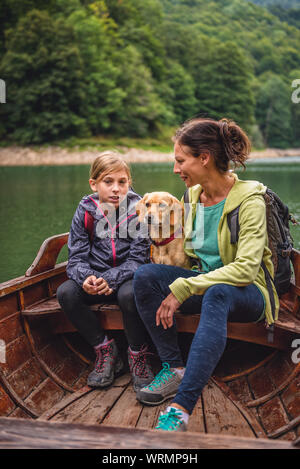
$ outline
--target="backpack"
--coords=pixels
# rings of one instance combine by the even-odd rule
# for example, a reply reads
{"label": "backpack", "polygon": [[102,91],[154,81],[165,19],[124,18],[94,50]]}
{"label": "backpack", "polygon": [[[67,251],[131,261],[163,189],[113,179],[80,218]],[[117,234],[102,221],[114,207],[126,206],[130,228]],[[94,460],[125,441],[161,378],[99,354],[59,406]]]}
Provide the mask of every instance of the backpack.
{"label": "backpack", "polygon": [[[275,301],[272,286],[273,282],[279,296],[288,291],[290,285],[291,273],[291,265],[290,258],[293,246],[293,239],[290,232],[289,225],[290,220],[293,224],[297,224],[296,220],[290,215],[288,207],[281,200],[278,195],[268,188],[264,196],[266,207],[267,228],[268,236],[268,242],[272,255],[272,260],[274,267],[274,280],[262,260],[261,265],[264,271],[272,309],[273,317],[275,312]],[[239,232],[240,228],[239,223],[239,211],[240,205],[227,215],[227,221],[231,236],[231,244],[235,244],[238,240]],[[184,194],[184,203],[189,203],[188,188]]]}

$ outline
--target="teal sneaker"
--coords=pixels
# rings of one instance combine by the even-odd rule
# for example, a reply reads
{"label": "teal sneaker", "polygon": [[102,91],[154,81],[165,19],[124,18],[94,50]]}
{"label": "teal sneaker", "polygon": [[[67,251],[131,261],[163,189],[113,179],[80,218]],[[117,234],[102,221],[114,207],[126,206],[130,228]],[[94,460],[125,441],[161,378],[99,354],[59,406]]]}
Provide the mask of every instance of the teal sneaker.
{"label": "teal sneaker", "polygon": [[149,385],[144,387],[137,392],[136,396],[139,401],[144,404],[153,405],[158,405],[162,403],[166,400],[176,395],[178,389],[183,377],[179,376],[176,372],[171,369],[168,363],[163,363],[163,367],[161,371],[156,375],[154,379]]}
{"label": "teal sneaker", "polygon": [[187,427],[184,421],[181,417],[181,413],[179,409],[172,407],[170,407],[165,413],[161,412],[161,414],[158,421],[158,425],[155,428],[155,429],[167,431],[179,431],[183,432],[187,431]]}

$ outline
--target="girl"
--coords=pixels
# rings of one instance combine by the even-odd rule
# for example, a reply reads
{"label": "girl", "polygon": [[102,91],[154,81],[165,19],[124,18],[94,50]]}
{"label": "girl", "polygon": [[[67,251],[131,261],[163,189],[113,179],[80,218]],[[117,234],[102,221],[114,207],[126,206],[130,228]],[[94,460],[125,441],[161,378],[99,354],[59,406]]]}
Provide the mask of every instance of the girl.
{"label": "girl", "polygon": [[[213,372],[224,351],[227,338],[227,321],[238,322],[258,321],[265,316],[268,323],[274,322],[271,312],[271,305],[261,260],[273,277],[273,266],[267,238],[265,202],[262,197],[267,188],[257,181],[241,181],[230,169],[230,164],[243,165],[250,152],[250,143],[247,136],[237,124],[228,120],[195,119],[186,123],[177,132],[174,139],[175,162],[174,173],[179,175],[189,189],[190,208],[185,225],[185,252],[200,264],[198,271],[163,265],[144,265],[135,272],[134,289],[137,307],[159,353],[163,368],[150,385],[140,390],[137,395],[140,401],[147,404],[158,404],[173,396],[173,402],[161,416],[156,429],[183,431],[203,388]],[[180,311],[192,314],[201,313],[199,325],[192,342],[185,369],[178,345],[176,327],[173,320],[174,312],[180,307]],[[239,205],[239,238],[235,244],[231,244],[227,215]],[[275,303],[275,319],[278,313],[279,300],[273,284]],[[199,244],[199,233],[204,231],[204,237]]]}
{"label": "girl", "polygon": [[67,268],[68,280],[57,289],[57,297],[66,315],[89,344],[94,347],[96,358],[95,367],[88,377],[88,385],[101,388],[111,385],[115,376],[124,368],[114,339],[109,340],[89,306],[96,303],[117,302],[123,314],[124,329],[129,344],[128,357],[135,390],[151,382],[153,376],[147,360],[147,333],[136,309],[132,287],[132,277],[138,267],[149,261],[149,242],[137,221],[135,207],[140,197],[131,188],[131,174],[127,165],[118,154],[107,152],[97,157],[91,166],[89,184],[94,193],[84,197],[79,204],[72,221],[68,242],[69,256]]}

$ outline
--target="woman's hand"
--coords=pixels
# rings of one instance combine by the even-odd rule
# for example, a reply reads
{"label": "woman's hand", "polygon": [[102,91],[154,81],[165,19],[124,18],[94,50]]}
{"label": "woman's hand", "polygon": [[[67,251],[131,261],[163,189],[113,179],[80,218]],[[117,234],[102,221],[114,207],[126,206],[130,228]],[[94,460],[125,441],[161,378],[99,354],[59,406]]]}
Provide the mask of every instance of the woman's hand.
{"label": "woman's hand", "polygon": [[82,287],[86,293],[93,295],[103,295],[107,296],[111,294],[112,294],[113,290],[109,287],[108,283],[102,278],[97,278],[96,276],[92,275],[88,277],[87,277],[83,283]]}
{"label": "woman's hand", "polygon": [[161,323],[165,330],[166,329],[173,326],[173,317],[175,312],[179,307],[181,303],[179,302],[173,293],[170,293],[162,302],[159,308],[156,313],[156,324],[158,327]]}

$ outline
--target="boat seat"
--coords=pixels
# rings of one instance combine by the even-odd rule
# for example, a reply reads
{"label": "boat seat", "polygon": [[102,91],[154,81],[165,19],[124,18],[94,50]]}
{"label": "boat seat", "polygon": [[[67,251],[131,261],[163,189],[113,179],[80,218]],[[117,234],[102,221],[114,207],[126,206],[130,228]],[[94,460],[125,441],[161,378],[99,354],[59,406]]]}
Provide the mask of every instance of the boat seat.
{"label": "boat seat", "polygon": [[[266,329],[264,321],[257,323],[228,323],[227,334],[229,338],[265,345],[280,349],[286,349],[290,347],[294,338],[300,335],[300,252],[293,248],[291,258],[294,274],[294,278],[287,293],[280,298],[280,307],[279,318],[275,323],[274,334],[270,334]],[[62,246],[66,244],[68,239],[68,232],[50,237],[44,241],[33,263],[27,271],[25,275],[38,282],[40,278],[45,278],[55,277],[56,270],[61,274],[65,273],[65,264],[55,264]],[[59,282],[55,288],[49,286],[49,293],[48,298],[30,305],[21,308],[24,317],[48,317],[53,331],[57,333],[62,333],[76,331],[63,312],[54,294]],[[98,304],[90,307],[99,313],[99,320],[103,328],[107,330],[123,330],[123,324],[121,311],[117,305]],[[179,311],[175,315],[178,331],[195,333],[201,315],[183,315]],[[60,283],[65,279],[61,278]]]}
{"label": "boat seat", "polygon": [[[268,334],[263,321],[256,323],[228,323],[228,337],[235,339],[269,346],[281,349],[285,349],[291,345],[292,334],[300,335],[300,320],[296,318],[289,312],[281,308],[279,314],[279,318],[275,323],[273,342],[269,342]],[[51,323],[53,331],[58,334],[76,331],[75,327],[71,324],[63,312],[55,296],[32,305],[22,311],[22,315],[26,317],[51,317]],[[90,306],[92,310],[99,314],[99,320],[102,327],[107,330],[123,330],[122,314],[118,306],[114,304],[97,304]],[[183,315],[178,311],[175,315],[178,331],[193,333],[195,332],[201,315]]]}

